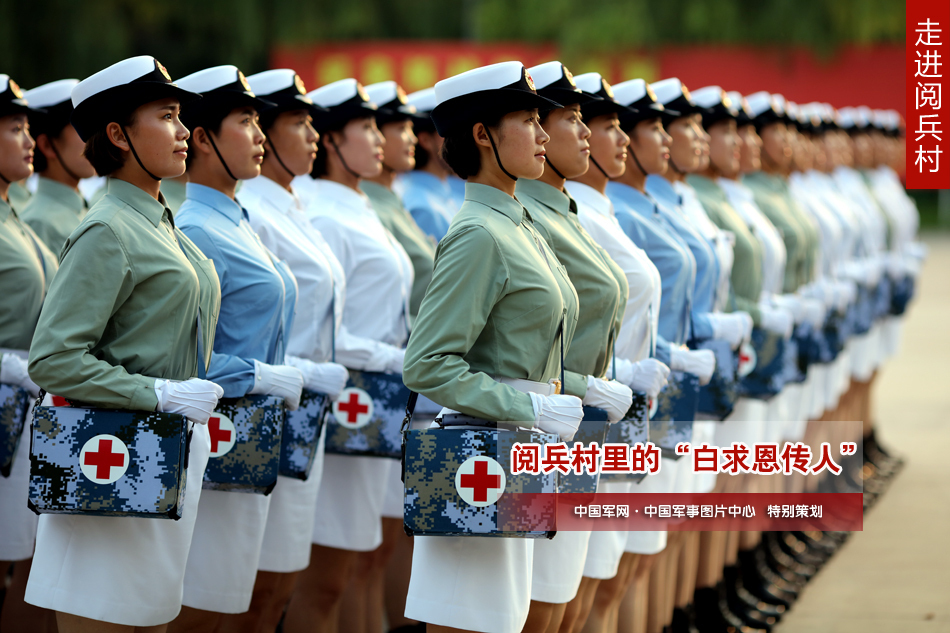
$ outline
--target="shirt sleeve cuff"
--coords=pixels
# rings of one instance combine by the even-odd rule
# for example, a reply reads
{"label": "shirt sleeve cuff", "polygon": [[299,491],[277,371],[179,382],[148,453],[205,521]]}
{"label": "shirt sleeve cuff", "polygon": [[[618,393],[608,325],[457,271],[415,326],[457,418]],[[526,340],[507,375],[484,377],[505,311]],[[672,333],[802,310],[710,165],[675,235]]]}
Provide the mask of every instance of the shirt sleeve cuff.
{"label": "shirt sleeve cuff", "polygon": [[582,399],[586,396],[588,385],[587,377],[588,376],[565,370],[565,385],[563,385],[563,393],[570,395],[576,396]]}
{"label": "shirt sleeve cuff", "polygon": [[129,404],[129,408],[133,410],[148,411],[157,411],[158,401],[154,388],[156,379],[151,377],[141,376],[136,379],[137,383],[132,393]]}

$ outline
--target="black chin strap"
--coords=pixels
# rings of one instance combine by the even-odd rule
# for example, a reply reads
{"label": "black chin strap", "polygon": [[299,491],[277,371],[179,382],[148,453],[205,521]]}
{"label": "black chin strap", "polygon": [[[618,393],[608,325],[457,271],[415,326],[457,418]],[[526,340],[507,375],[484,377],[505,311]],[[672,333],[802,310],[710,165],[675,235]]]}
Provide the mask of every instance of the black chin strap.
{"label": "black chin strap", "polygon": [[296,174],[289,169],[284,163],[269,138],[267,138],[266,142],[278,163],[291,177],[296,177]]}
{"label": "black chin strap", "polygon": [[507,171],[502,163],[495,143],[492,135],[487,125],[483,123],[486,132],[490,140],[491,145],[498,165],[502,172],[512,180],[517,182],[517,177],[513,176],[510,172]]}
{"label": "black chin strap", "polygon": [[590,155],[590,160],[605,177],[609,180],[610,178],[609,176],[599,163],[596,160],[593,156],[593,154]]}
{"label": "black chin strap", "polygon": [[131,141],[130,137],[124,127],[120,123],[120,128],[124,135],[126,139],[129,146],[131,152],[138,163],[145,173],[155,180],[160,182],[161,178],[157,177],[148,170],[140,159]]}
{"label": "black chin strap", "polygon": [[334,140],[331,134],[328,131],[326,138],[327,140],[334,149],[342,165],[347,172],[354,177],[358,179],[362,179],[363,177],[350,168],[347,163]]}
{"label": "black chin strap", "polygon": [[229,177],[236,181],[238,180],[233,174],[229,168],[227,164],[217,147],[210,132],[206,130],[208,138],[216,154]]}
{"label": "black chin strap", "polygon": [[679,168],[678,167],[674,161],[672,157],[672,152],[668,162],[673,171],[681,175],[685,175],[686,172],[685,172]]}
{"label": "black chin strap", "polygon": [[635,153],[631,144],[628,149],[630,155],[633,159],[638,169],[646,176],[649,175],[642,166]]}
{"label": "black chin strap", "polygon": [[0,174],[0,180],[3,180],[7,185],[11,185],[13,183],[1,173]]}
{"label": "black chin strap", "polygon": [[547,160],[547,165],[562,179],[567,180],[563,174],[559,171],[549,158]]}
{"label": "black chin strap", "polygon": [[59,162],[62,167],[67,174],[73,179],[77,181],[81,180],[66,164],[61,155],[52,137],[47,136],[51,147]]}

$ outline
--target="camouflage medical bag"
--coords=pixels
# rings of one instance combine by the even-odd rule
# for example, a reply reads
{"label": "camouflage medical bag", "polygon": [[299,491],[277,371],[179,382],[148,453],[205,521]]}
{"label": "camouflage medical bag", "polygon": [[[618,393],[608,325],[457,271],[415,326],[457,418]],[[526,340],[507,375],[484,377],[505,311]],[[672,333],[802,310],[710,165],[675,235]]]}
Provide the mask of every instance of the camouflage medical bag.
{"label": "camouflage medical bag", "polygon": [[728,341],[716,339],[708,339],[696,343],[696,349],[704,349],[713,351],[716,359],[716,365],[714,373],[709,383],[699,387],[697,412],[714,418],[720,422],[732,413],[738,396],[737,361],[737,356],[730,346]]}
{"label": "camouflage medical bag", "polygon": [[38,514],[78,514],[180,519],[184,502],[189,441],[186,418],[178,414],[65,406],[35,406],[31,437],[31,463],[28,506]]}
{"label": "camouflage medical bag", "polygon": [[298,409],[294,411],[285,411],[281,441],[279,475],[302,480],[308,479],[317,454],[320,440],[331,401],[327,395],[306,389],[302,393]]}
{"label": "camouflage medical bag", "polygon": [[284,404],[282,398],[264,395],[248,395],[240,398],[221,398],[215,411],[209,418],[208,425],[211,447],[203,482],[203,489],[262,494],[270,494],[277,482],[280,462],[282,428],[284,424]]}
{"label": "camouflage medical bag", "polygon": [[410,393],[409,389],[403,384],[401,375],[351,370],[346,388],[332,404],[327,420],[325,451],[329,454],[384,457],[398,460],[401,456],[402,439],[400,431]]}
{"label": "camouflage medical bag", "polygon": [[[622,420],[609,426],[607,432],[605,443],[618,444],[626,444],[632,448],[637,444],[645,444],[650,440],[649,429],[650,410],[653,402],[646,393],[633,391],[633,402],[631,408]],[[600,480],[604,482],[638,482],[646,477],[645,473],[625,473],[610,472],[601,474]]]}
{"label": "camouflage medical bag", "polygon": [[650,419],[649,428],[650,440],[660,449],[664,457],[676,459],[680,457],[674,450],[678,442],[690,442],[692,438],[692,429],[698,407],[699,381],[697,376],[679,371],[672,371],[669,375],[667,384],[657,397],[656,411]]}
{"label": "camouflage medical bag", "polygon": [[[607,412],[599,408],[583,406],[584,416],[572,440],[567,443],[569,447],[579,442],[588,447],[592,443],[597,443],[600,447],[604,444],[608,429],[612,425],[608,423]],[[593,493],[597,491],[598,482],[600,478],[600,470],[598,467],[593,475],[589,472],[564,474],[559,474],[558,481],[558,493]]]}
{"label": "camouflage medical bag", "polygon": [[30,400],[28,391],[14,385],[0,383],[0,476],[9,477],[17,450],[22,436]]}

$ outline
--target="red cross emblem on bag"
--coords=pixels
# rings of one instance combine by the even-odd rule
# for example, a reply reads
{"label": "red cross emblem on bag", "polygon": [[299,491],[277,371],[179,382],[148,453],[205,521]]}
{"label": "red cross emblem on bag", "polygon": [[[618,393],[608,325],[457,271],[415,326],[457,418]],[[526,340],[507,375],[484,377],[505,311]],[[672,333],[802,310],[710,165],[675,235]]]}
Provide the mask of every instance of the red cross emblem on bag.
{"label": "red cross emblem on bag", "polygon": [[210,417],[207,424],[210,438],[211,446],[210,457],[214,458],[219,457],[229,452],[234,445],[236,440],[235,426],[229,418],[215,411]]}
{"label": "red cross emblem on bag", "polygon": [[738,360],[737,373],[739,377],[744,377],[750,374],[755,368],[757,361],[757,355],[752,344],[747,341],[742,343],[739,349]]}
{"label": "red cross emblem on bag", "polygon": [[339,424],[349,429],[358,429],[369,424],[373,418],[374,410],[374,402],[367,392],[359,388],[351,387],[344,389],[332,406],[334,417]]}
{"label": "red cross emblem on bag", "polygon": [[129,467],[129,452],[125,444],[118,438],[112,435],[102,434],[89,439],[84,445],[80,453],[80,468],[84,475],[92,482],[98,484],[111,484],[123,476]]}
{"label": "red cross emblem on bag", "polygon": [[467,504],[477,507],[484,507],[496,503],[504,492],[506,484],[506,476],[503,468],[496,460],[485,456],[471,456],[458,468],[455,479],[455,483],[458,494]]}

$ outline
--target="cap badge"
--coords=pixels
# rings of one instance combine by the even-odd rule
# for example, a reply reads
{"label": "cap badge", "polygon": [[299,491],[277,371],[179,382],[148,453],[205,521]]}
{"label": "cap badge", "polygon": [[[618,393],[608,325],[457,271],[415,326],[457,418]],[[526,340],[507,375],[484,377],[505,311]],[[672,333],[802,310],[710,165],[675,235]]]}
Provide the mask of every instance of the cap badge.
{"label": "cap badge", "polygon": [[294,85],[300,94],[307,94],[302,80],[299,75],[295,74],[294,77]]}
{"label": "cap badge", "polygon": [[9,90],[11,91],[15,98],[23,100],[24,96],[20,88],[17,84],[13,79],[9,79],[8,82],[9,86]]}
{"label": "cap badge", "polygon": [[536,88],[533,79],[528,71],[525,68],[524,73],[526,82],[528,86],[532,91],[536,91]]}
{"label": "cap badge", "polygon": [[161,74],[167,81],[171,82],[170,76],[165,67],[157,60],[155,62],[157,68]]}
{"label": "cap badge", "polygon": [[609,98],[614,99],[614,94],[611,87],[605,80],[601,79],[602,86],[602,90]]}
{"label": "cap badge", "polygon": [[577,87],[572,74],[571,71],[562,65],[563,70],[565,79],[566,79],[571,87],[576,88]]}
{"label": "cap badge", "polygon": [[251,88],[244,74],[239,69],[237,75],[238,80],[241,85],[246,91],[251,92]]}
{"label": "cap badge", "polygon": [[396,89],[396,99],[399,103],[404,105],[407,104],[407,95],[402,86],[397,84]]}
{"label": "cap badge", "polygon": [[364,101],[370,101],[369,95],[365,90],[363,86],[358,81],[357,83],[356,92],[359,97]]}
{"label": "cap badge", "polygon": [[648,97],[649,97],[651,101],[655,102],[659,101],[654,91],[651,86],[648,84],[646,86],[646,93]]}

